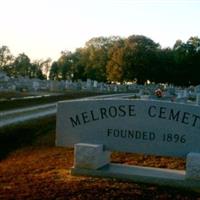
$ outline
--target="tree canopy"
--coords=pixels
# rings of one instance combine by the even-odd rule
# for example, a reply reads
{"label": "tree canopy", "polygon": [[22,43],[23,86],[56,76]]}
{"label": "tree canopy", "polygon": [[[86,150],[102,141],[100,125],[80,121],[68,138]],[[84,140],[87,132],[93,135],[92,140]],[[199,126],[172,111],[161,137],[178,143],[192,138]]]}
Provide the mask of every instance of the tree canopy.
{"label": "tree canopy", "polygon": [[[119,82],[121,83],[129,81],[135,81],[140,84],[144,84],[148,80],[157,83],[166,83],[185,86],[191,84],[195,85],[200,84],[200,80],[198,76],[200,69],[200,39],[197,37],[190,37],[185,43],[178,39],[172,48],[161,48],[160,44],[156,43],[151,39],[142,35],[132,35],[127,38],[122,38],[117,36],[107,37],[95,37],[86,42],[84,47],[78,49],[73,53],[70,52],[70,56],[68,56],[63,61],[63,54],[58,60],[55,68],[55,62],[52,66],[53,74],[56,71],[57,75],[54,76],[61,79],[71,78],[59,72],[63,70],[68,72],[73,80],[81,79],[84,80],[87,78],[105,82]],[[62,65],[59,61],[62,60]],[[54,69],[58,67],[57,71]]]}
{"label": "tree canopy", "polygon": [[14,57],[7,46],[3,46],[1,47],[0,48],[0,70],[2,70],[6,72],[9,76],[14,77],[20,76],[24,76],[32,78],[38,78],[42,79],[46,78],[42,71],[42,69],[44,66],[45,60],[42,64],[40,61],[35,61],[31,62],[29,57],[24,53],[19,54],[17,57]]}
{"label": "tree canopy", "polygon": [[185,42],[179,39],[177,40],[172,48],[161,48],[160,44],[145,36],[141,35],[131,35],[130,37],[124,38],[118,36],[104,37],[95,37],[86,42],[84,47],[78,48],[73,52],[67,51],[62,51],[58,60],[51,63],[50,59],[31,62],[28,56],[24,53],[20,54],[15,58],[11,53],[7,46],[0,47],[0,69],[6,71],[11,76],[16,76],[20,75],[24,76],[28,76],[32,78],[45,78],[44,75],[49,73],[49,78],[53,80],[64,80],[68,79],[75,80],[86,80],[87,78],[103,82],[117,82],[121,83],[130,81],[134,81],[140,84],[144,84],[148,80],[157,83],[166,83],[184,86],[200,84],[200,80],[199,76],[200,72],[200,40],[197,36],[191,37]]}

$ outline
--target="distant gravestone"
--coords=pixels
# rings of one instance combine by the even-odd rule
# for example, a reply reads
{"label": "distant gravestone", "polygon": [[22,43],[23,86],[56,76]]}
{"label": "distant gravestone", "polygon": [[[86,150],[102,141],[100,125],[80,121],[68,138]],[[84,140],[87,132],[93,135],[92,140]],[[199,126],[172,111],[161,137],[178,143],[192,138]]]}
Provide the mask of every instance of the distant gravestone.
{"label": "distant gravestone", "polygon": [[196,95],[196,104],[199,105],[200,105],[200,93]]}
{"label": "distant gravestone", "polygon": [[95,80],[93,83],[93,87],[96,88],[97,88],[98,84],[99,83]]}
{"label": "distant gravestone", "polygon": [[86,86],[88,89],[91,89],[92,85],[92,80],[91,79],[87,79]]}
{"label": "distant gravestone", "polygon": [[200,94],[200,85],[197,85],[195,88],[195,92],[199,94]]}
{"label": "distant gravestone", "polygon": [[51,80],[50,83],[50,91],[58,91],[59,86],[59,82],[54,80]]}
{"label": "distant gravestone", "polygon": [[169,95],[175,95],[176,93],[175,92],[175,88],[173,87],[169,87],[168,90]]}
{"label": "distant gravestone", "polygon": [[33,89],[34,91],[38,91],[40,87],[40,85],[39,81],[35,80],[33,82]]}
{"label": "distant gravestone", "polygon": [[[75,146],[75,163],[71,173],[75,174],[90,175],[105,177],[110,177],[169,185],[188,187],[194,187],[200,189],[200,179],[198,174],[200,173],[200,106],[166,102],[162,101],[142,100],[116,100],[111,99],[107,100],[79,100],[58,102],[56,146],[66,146],[71,147]],[[187,158],[187,166],[186,173],[183,171],[158,169],[154,168],[132,167],[133,168],[120,165],[110,164],[109,155],[110,151],[132,152],[166,156],[175,156]]]}
{"label": "distant gravestone", "polygon": [[9,81],[10,78],[8,77],[6,73],[0,70],[0,82],[5,82]]}

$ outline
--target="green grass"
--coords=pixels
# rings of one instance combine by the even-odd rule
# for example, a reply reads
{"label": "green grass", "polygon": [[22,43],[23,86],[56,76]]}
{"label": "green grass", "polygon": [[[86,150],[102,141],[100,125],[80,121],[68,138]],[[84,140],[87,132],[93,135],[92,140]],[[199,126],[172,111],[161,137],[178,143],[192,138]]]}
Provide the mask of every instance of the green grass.
{"label": "green grass", "polygon": [[35,146],[55,146],[55,137],[56,121],[56,117],[54,116],[50,116],[50,117],[33,120],[18,124],[2,128],[0,128],[0,160],[4,158],[10,153],[18,149],[26,147]]}
{"label": "green grass", "polygon": [[[10,153],[14,151],[25,147],[38,146],[55,146],[55,142],[56,116],[51,116],[47,117],[28,121],[14,125],[10,125],[5,127],[0,128],[0,160],[6,157]],[[22,99],[13,101],[0,102],[0,111],[36,105],[48,103],[63,100],[79,98],[89,96],[97,95],[97,93],[87,92],[68,92],[62,96],[42,97],[44,98],[26,100]]]}
{"label": "green grass", "polygon": [[0,99],[6,99],[17,98],[29,96],[30,94],[26,92],[0,92]]}
{"label": "green grass", "polygon": [[[32,106],[49,103],[56,102],[58,101],[72,99],[84,97],[97,95],[101,93],[89,92],[75,92],[70,91],[63,94],[64,95],[56,96],[44,97],[33,99],[20,99],[12,100],[0,101],[0,111],[10,110],[13,109],[27,107]],[[1,94],[0,94],[1,96],[3,95]]]}

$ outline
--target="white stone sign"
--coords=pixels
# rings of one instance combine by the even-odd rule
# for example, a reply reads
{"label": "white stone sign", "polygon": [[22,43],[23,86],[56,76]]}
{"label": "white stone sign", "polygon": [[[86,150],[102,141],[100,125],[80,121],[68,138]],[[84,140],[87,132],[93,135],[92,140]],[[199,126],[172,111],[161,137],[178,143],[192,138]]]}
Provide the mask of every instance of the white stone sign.
{"label": "white stone sign", "polygon": [[[119,100],[114,99],[98,100],[78,100],[61,102],[58,104],[57,123],[57,129],[56,144],[59,146],[65,146],[74,147],[74,166],[71,171],[71,175],[84,175],[117,178],[127,180],[171,186],[182,187],[200,192],[200,147],[199,143],[200,139],[200,105],[191,105],[180,103],[173,103],[161,101],[145,100]],[[149,167],[132,166],[110,163],[110,151],[134,152],[158,155],[175,156],[186,157],[186,170],[179,170],[161,169]]]}
{"label": "white stone sign", "polygon": [[82,100],[64,101],[58,103],[56,146],[73,146],[78,143],[103,144],[106,150],[111,151],[134,152],[160,155],[185,157],[188,153],[193,152],[200,153],[200,106],[166,102],[162,101],[144,100],[110,100]]}

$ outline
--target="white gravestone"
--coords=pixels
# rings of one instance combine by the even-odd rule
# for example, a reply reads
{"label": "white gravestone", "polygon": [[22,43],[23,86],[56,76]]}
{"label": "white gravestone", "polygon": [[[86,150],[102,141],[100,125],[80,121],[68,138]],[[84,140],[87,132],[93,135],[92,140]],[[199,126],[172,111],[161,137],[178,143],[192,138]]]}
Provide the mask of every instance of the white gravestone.
{"label": "white gravestone", "polygon": [[93,86],[95,88],[97,88],[98,84],[99,83],[95,80],[94,79]]}

